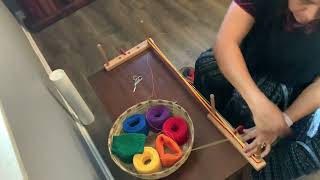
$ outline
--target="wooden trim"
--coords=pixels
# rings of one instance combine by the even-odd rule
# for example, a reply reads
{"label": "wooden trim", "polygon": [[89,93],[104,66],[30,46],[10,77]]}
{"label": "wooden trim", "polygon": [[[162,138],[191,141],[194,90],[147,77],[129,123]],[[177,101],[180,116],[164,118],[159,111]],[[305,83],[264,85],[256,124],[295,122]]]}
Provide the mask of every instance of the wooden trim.
{"label": "wooden trim", "polygon": [[137,45],[129,50],[125,52],[125,54],[120,55],[117,57],[109,61],[108,63],[104,64],[105,69],[108,71],[110,71],[120,65],[131,59],[137,55],[138,55],[143,52],[147,49],[149,48],[149,44],[148,44],[147,40],[146,40],[141,43]]}

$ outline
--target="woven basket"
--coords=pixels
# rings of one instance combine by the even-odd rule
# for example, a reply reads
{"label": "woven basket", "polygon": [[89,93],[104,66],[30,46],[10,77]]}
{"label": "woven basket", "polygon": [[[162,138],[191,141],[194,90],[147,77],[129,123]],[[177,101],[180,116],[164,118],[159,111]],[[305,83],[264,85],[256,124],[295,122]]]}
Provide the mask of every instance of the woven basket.
{"label": "woven basket", "polygon": [[[148,100],[150,101],[145,101],[135,105],[127,110],[118,117],[109,133],[108,142],[108,147],[111,157],[116,164],[124,171],[132,175],[142,179],[157,179],[165,177],[171,174],[177,170],[181,165],[185,163],[191,152],[194,141],[194,129],[192,121],[189,115],[186,110],[174,102],[165,100]],[[189,140],[182,146],[180,146],[183,151],[183,155],[181,159],[176,163],[172,166],[167,168],[162,167],[160,171],[154,173],[146,174],[139,174],[134,168],[133,164],[127,164],[123,162],[114,155],[112,154],[111,150],[112,140],[114,135],[119,135],[123,133],[122,126],[123,121],[129,116],[139,113],[145,114],[146,111],[151,107],[157,105],[163,105],[167,107],[171,111],[172,115],[181,117],[185,119],[188,125],[189,129]],[[155,147],[155,140],[158,134],[150,131],[146,140],[145,146]]]}

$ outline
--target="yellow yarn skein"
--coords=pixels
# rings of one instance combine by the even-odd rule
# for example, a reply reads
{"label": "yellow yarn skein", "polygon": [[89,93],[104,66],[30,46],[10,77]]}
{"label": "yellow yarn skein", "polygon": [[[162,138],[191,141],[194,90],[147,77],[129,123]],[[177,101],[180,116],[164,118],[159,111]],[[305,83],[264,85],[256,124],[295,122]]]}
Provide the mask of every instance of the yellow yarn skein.
{"label": "yellow yarn skein", "polygon": [[143,154],[138,154],[134,155],[133,160],[133,164],[138,173],[144,174],[148,174],[160,171],[161,167],[161,165],[160,158],[158,153],[154,148],[150,147],[144,147],[144,151]]}

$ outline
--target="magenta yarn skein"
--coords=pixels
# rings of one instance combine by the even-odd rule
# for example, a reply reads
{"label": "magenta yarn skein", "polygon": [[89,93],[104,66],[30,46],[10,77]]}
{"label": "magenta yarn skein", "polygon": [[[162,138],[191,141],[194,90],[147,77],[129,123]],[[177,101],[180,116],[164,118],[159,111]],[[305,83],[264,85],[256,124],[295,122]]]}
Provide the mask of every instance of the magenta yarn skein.
{"label": "magenta yarn skein", "polygon": [[189,138],[189,130],[187,122],[182,118],[180,117],[172,117],[168,119],[167,120],[163,125],[163,130],[162,130],[164,134],[170,137],[175,141],[176,141],[178,145],[182,145],[186,143]]}

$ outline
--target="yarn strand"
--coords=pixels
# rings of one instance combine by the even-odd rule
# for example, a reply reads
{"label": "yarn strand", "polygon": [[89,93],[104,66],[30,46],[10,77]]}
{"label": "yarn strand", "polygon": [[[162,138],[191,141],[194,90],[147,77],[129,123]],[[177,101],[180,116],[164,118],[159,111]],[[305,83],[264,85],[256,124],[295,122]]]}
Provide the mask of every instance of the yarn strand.
{"label": "yarn strand", "polygon": [[150,100],[155,96],[156,98],[155,87],[154,78],[154,74],[151,66],[149,60],[149,55],[147,55],[147,64],[149,69],[150,75],[151,73],[152,87],[152,91],[151,96],[150,96],[146,99]]}
{"label": "yarn strand", "polygon": [[229,142],[229,140],[227,139],[224,139],[216,141],[203,145],[202,145],[192,149],[191,151],[196,151],[204,149],[218,145],[223,144],[221,143]]}

